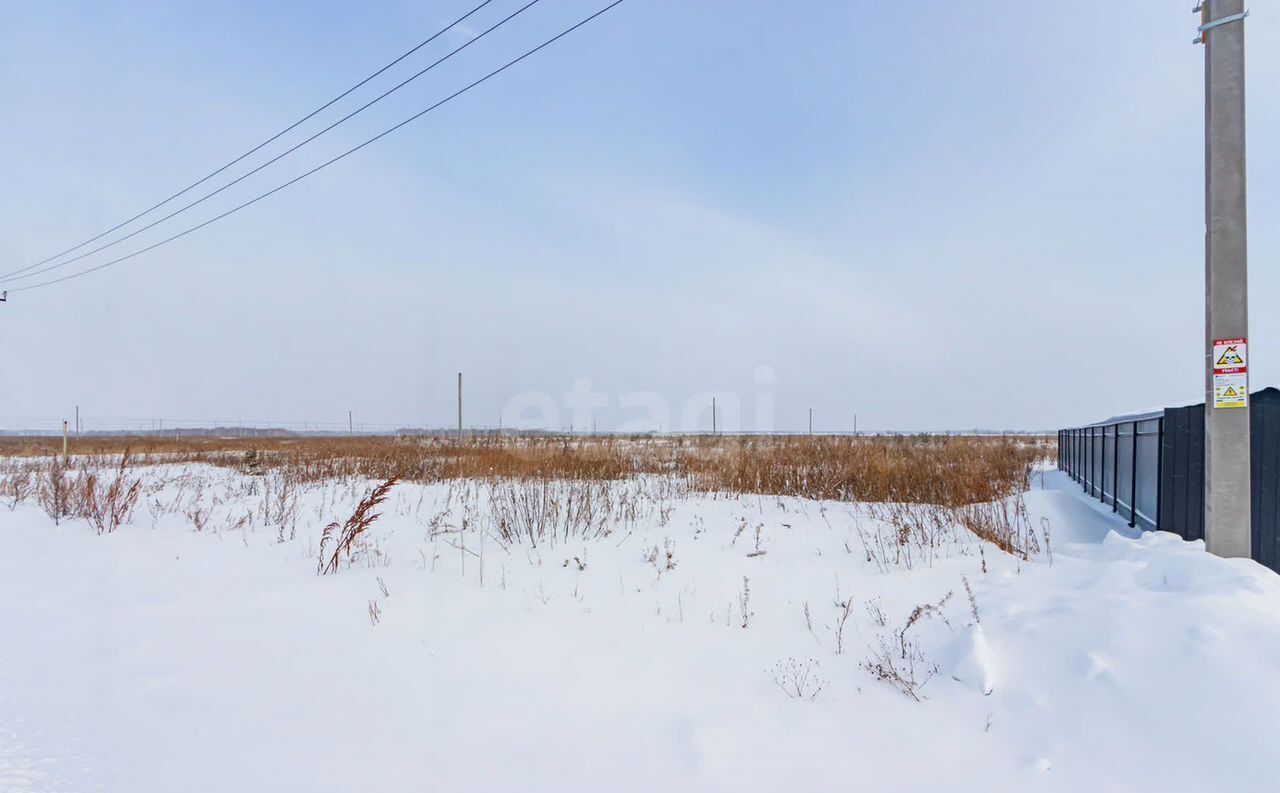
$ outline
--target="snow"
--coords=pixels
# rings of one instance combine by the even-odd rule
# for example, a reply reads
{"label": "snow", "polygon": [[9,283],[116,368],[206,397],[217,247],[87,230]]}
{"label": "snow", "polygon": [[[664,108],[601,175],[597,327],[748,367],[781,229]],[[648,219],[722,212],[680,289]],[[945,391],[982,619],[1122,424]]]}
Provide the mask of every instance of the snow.
{"label": "snow", "polygon": [[[468,509],[486,510],[486,499],[465,500],[461,485],[398,485],[372,530],[381,556],[328,576],[315,575],[320,528],[345,516],[371,483],[328,483],[301,491],[293,540],[256,518],[262,498],[234,471],[194,466],[152,470],[154,489],[128,526],[100,537],[81,519],[54,524],[31,502],[0,511],[0,791],[654,791],[1251,791],[1274,790],[1280,763],[1272,728],[1280,708],[1280,577],[1249,561],[1218,559],[1171,535],[1134,532],[1053,471],[1024,497],[1034,525],[1049,524],[1051,550],[1024,562],[971,539],[924,565],[882,571],[865,559],[856,529],[873,521],[859,505],[763,497],[683,496],[650,502],[605,537],[504,549],[471,513],[467,532],[456,531]],[[907,633],[920,659],[919,702],[866,669],[918,606],[943,603]],[[210,511],[198,533],[189,514],[199,497]],[[806,672],[800,697],[786,687]]]}
{"label": "snow", "polygon": [[982,624],[974,623],[961,629],[955,639],[946,646],[941,657],[941,667],[955,681],[967,684],[972,689],[986,696],[992,694],[1000,681],[999,674],[1000,661],[987,639]]}

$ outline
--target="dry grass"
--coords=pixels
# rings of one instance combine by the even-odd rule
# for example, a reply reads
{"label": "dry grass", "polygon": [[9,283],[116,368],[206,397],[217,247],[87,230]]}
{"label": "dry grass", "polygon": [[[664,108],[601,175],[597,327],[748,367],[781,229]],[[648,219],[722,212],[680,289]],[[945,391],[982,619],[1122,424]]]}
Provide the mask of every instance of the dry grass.
{"label": "dry grass", "polygon": [[817,498],[844,501],[925,503],[950,506],[991,501],[1027,488],[1030,464],[1045,453],[1040,442],[995,437],[920,436],[876,437],[789,437],[728,439],[700,454],[686,456],[682,462],[698,489]]}
{"label": "dry grass", "polygon": [[78,514],[89,520],[99,534],[109,534],[130,521],[142,490],[142,478],[133,475],[131,470],[132,462],[130,453],[126,450],[122,455],[110,479],[89,470],[82,471],[77,480],[77,486],[80,500]]}
{"label": "dry grass", "polygon": [[[911,632],[923,620],[936,618],[946,622],[944,609],[954,593],[948,592],[937,604],[919,604],[912,611],[900,629],[878,632],[876,644],[862,666],[876,678],[890,685],[916,701],[921,701],[920,689],[940,671],[938,665],[927,659],[919,641]],[[885,627],[882,614],[876,622],[881,628]]]}
{"label": "dry grass", "polygon": [[[968,552],[975,536],[1025,560],[1041,550],[1021,499],[1036,463],[1050,462],[1055,447],[1049,438],[981,436],[736,436],[592,437],[538,436],[479,436],[462,441],[440,437],[111,438],[77,439],[70,460],[59,456],[61,438],[0,438],[0,495],[11,507],[32,493],[53,520],[83,516],[104,533],[127,521],[138,498],[137,485],[127,469],[159,464],[209,464],[235,473],[242,489],[263,494],[259,511],[228,516],[229,526],[260,523],[274,528],[281,543],[295,536],[299,490],[335,482],[354,494],[363,491],[371,480],[460,485],[464,527],[486,519],[504,551],[514,544],[538,545],[597,539],[652,518],[665,527],[674,502],[689,495],[794,497],[864,503],[856,528],[865,556],[879,567],[931,565],[936,557]],[[363,532],[357,523],[333,527],[320,570],[333,569]],[[197,486],[181,508],[199,531],[207,524],[209,511]],[[154,523],[166,507],[147,502]],[[764,554],[758,526],[753,556]]]}
{"label": "dry grass", "polygon": [[398,481],[394,476],[376,487],[360,501],[352,515],[342,524],[335,522],[328,524],[323,530],[319,549],[317,573],[323,575],[337,572],[345,556],[348,562],[354,561],[364,550],[363,542],[365,534],[381,513],[374,511],[385,502],[391,489]]}
{"label": "dry grass", "polygon": [[[848,501],[918,503],[953,507],[994,501],[1029,488],[1030,465],[1055,453],[1048,437],[958,436],[919,435],[915,436],[785,436],[653,437],[480,436],[463,441],[435,436],[327,438],[98,437],[75,440],[72,451],[75,458],[99,458],[99,465],[111,465],[114,457],[131,448],[137,466],[163,462],[211,464],[247,470],[284,470],[297,483],[358,478],[383,481],[391,477],[426,483],[465,479],[615,481],[652,473],[671,476],[688,491],[789,496]],[[0,438],[0,457],[50,457],[60,450],[61,438]]]}

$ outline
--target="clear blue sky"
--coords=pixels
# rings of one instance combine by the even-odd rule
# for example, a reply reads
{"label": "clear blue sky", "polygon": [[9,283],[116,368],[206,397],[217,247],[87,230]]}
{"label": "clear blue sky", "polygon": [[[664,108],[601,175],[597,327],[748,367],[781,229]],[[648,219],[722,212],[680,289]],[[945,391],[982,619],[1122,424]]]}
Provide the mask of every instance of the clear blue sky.
{"label": "clear blue sky", "polygon": [[[164,248],[69,284],[17,295],[0,307],[0,422],[67,415],[77,403],[94,417],[344,420],[349,407],[367,422],[450,423],[455,372],[468,372],[468,421],[491,425],[517,394],[562,395],[585,377],[608,404],[596,414],[601,429],[637,419],[618,400],[644,391],[663,395],[677,429],[684,404],[712,391],[739,394],[746,429],[761,394],[773,400],[776,427],[802,429],[813,406],[817,427],[890,429],[1048,428],[1200,396],[1203,322],[1203,60],[1189,3],[1124,2],[1093,10],[1069,2],[810,2],[630,0],[558,45],[359,154],[245,212]],[[0,1],[0,163],[0,271],[8,272],[67,247],[150,205],[291,122],[459,15],[476,2],[18,2]],[[1280,15],[1263,5],[1248,20],[1252,384],[1280,383],[1280,318],[1276,314],[1280,164]],[[544,0],[516,21],[387,101],[189,215],[200,220],[311,166],[419,109],[604,4],[602,0]],[[458,32],[394,70],[402,78],[464,39]],[[475,31],[519,3],[500,0],[468,26]],[[775,373],[765,386],[752,376],[762,364]]]}

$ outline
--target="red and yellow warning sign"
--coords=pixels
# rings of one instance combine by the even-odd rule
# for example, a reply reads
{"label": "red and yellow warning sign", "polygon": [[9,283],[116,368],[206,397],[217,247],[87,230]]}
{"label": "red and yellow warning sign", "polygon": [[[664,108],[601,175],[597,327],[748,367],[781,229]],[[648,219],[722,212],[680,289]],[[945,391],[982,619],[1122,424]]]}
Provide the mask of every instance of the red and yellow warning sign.
{"label": "red and yellow warning sign", "polygon": [[1247,348],[1247,338],[1214,339],[1212,350],[1213,384],[1214,395],[1213,406],[1217,408],[1246,408],[1248,403]]}
{"label": "red and yellow warning sign", "polygon": [[1215,373],[1247,372],[1247,340],[1243,338],[1234,338],[1232,339],[1219,339],[1214,341],[1212,354],[1213,362],[1213,369]]}

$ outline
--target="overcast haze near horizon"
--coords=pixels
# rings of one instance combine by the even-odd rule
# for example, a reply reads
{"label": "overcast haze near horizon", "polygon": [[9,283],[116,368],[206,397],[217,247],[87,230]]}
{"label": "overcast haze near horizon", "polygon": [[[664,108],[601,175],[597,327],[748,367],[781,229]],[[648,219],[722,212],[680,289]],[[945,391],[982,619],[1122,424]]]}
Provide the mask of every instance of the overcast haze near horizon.
{"label": "overcast haze near horizon", "polygon": [[[70,415],[78,403],[90,419],[346,421],[445,426],[454,422],[455,372],[466,372],[468,424],[492,425],[516,395],[542,392],[559,401],[584,378],[608,403],[592,417],[605,430],[638,418],[619,404],[624,395],[659,394],[670,404],[670,429],[706,429],[709,410],[680,427],[683,408],[713,391],[740,395],[745,430],[763,397],[778,430],[804,430],[812,406],[817,429],[882,429],[1051,428],[1203,396],[1203,60],[1189,3],[1131,2],[1091,11],[1075,2],[899,3],[629,0],[572,36],[392,136],[246,211],[153,252],[72,282],[16,295],[1,306],[0,429]],[[95,234],[175,191],[292,122],[465,11],[475,2],[5,3],[0,31],[0,92],[5,104],[0,273],[20,268]],[[1247,21],[1252,387],[1280,383],[1280,317],[1275,314],[1280,113],[1280,17],[1262,6]],[[330,157],[449,93],[604,4],[602,0],[545,0],[505,28],[353,121],[204,205],[112,251],[127,252],[222,211]],[[385,88],[464,40],[454,33],[379,80]],[[467,25],[477,31],[517,5],[501,0]]]}

